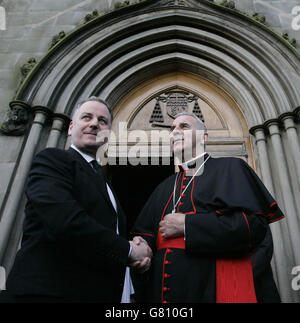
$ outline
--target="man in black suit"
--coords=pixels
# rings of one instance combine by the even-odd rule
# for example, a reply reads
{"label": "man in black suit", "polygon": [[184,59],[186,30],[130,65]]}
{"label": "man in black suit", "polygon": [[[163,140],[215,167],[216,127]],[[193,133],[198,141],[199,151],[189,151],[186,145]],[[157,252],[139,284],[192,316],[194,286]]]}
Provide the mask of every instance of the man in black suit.
{"label": "man in black suit", "polygon": [[21,248],[18,252],[15,262],[7,281],[7,290],[0,296],[10,302],[113,302],[128,301],[130,280],[127,265],[134,265],[145,270],[150,266],[151,250],[141,239],[130,241],[126,239],[125,217],[116,196],[95,159],[97,150],[105,142],[97,139],[97,135],[111,129],[112,115],[105,101],[92,97],[76,106],[69,129],[72,143],[70,150],[51,148],[43,150],[34,158],[25,191],[28,199],[25,210],[24,231]]}

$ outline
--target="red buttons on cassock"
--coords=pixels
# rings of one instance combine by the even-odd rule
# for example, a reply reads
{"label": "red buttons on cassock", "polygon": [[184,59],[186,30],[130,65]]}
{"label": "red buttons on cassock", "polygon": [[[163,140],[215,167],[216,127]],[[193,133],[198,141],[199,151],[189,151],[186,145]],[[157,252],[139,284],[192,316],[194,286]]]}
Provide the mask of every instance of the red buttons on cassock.
{"label": "red buttons on cassock", "polygon": [[167,303],[169,302],[165,300],[163,301],[161,302],[163,303]]}
{"label": "red buttons on cassock", "polygon": [[164,278],[169,278],[170,276],[170,274],[165,273],[164,276]]}
{"label": "red buttons on cassock", "polygon": [[165,292],[170,290],[170,288],[164,287],[163,288],[164,293]]}
{"label": "red buttons on cassock", "polygon": [[171,262],[167,260],[164,262],[167,266],[167,264],[171,264]]}
{"label": "red buttons on cassock", "polygon": [[167,248],[166,252],[169,253],[173,252],[171,249]]}

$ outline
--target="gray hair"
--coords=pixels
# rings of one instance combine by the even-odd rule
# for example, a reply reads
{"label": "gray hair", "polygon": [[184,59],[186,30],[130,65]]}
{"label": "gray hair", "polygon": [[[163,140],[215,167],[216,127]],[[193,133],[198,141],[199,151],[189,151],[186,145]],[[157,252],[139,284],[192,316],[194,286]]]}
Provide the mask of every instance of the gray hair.
{"label": "gray hair", "polygon": [[112,110],[109,104],[105,100],[95,96],[92,96],[88,98],[79,102],[75,107],[72,112],[71,116],[71,120],[73,120],[74,116],[79,109],[83,104],[87,102],[92,101],[98,102],[104,104],[107,108],[109,112],[111,121],[110,123],[112,123],[113,117]]}
{"label": "gray hair", "polygon": [[198,117],[194,113],[186,111],[182,111],[184,112],[181,112],[175,115],[175,119],[181,116],[188,115],[186,116],[190,116],[196,119],[198,125],[201,130],[203,130],[207,131],[207,129],[203,121]]}

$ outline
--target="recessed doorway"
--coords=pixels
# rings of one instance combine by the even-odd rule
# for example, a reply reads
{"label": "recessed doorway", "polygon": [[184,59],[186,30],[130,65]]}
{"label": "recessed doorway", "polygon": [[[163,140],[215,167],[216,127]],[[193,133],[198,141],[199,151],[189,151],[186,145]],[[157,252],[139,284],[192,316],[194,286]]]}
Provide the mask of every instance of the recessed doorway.
{"label": "recessed doorway", "polygon": [[129,165],[120,165],[110,166],[110,172],[111,174],[113,187],[116,193],[127,218],[127,229],[128,235],[136,219],[151,194],[158,185],[160,183],[166,178],[174,173],[174,167],[172,159],[170,165],[164,165],[161,163],[158,165],[139,165],[135,166]]}

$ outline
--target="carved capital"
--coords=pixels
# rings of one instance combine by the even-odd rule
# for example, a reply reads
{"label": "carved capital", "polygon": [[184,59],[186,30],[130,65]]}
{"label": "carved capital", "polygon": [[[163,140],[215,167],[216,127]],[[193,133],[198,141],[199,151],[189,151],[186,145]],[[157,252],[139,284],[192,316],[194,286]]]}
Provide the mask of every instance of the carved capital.
{"label": "carved capital", "polygon": [[9,106],[10,108],[7,115],[7,119],[5,122],[1,123],[0,128],[1,133],[2,133],[8,136],[20,136],[24,135],[28,127],[29,122],[30,118],[31,106],[27,103],[23,101],[17,100],[9,102]]}
{"label": "carved capital", "polygon": [[300,121],[300,106],[298,107],[294,110],[294,113],[299,121]]}
{"label": "carved capital", "polygon": [[280,135],[280,128],[281,124],[279,120],[274,118],[275,119],[270,119],[265,122],[264,125],[268,130],[270,135]]}
{"label": "carved capital", "polygon": [[290,118],[294,119],[295,116],[293,112],[286,112],[284,113],[278,117],[278,119],[280,122],[284,122],[285,119],[290,119]]}
{"label": "carved capital", "polygon": [[54,113],[52,117],[53,120],[60,119],[63,121],[63,127],[64,129],[68,128],[71,120],[70,117],[64,114],[58,113]]}
{"label": "carved capital", "polygon": [[256,137],[256,134],[258,131],[262,131],[266,136],[267,132],[267,128],[263,125],[256,125],[249,129],[250,134]]}

